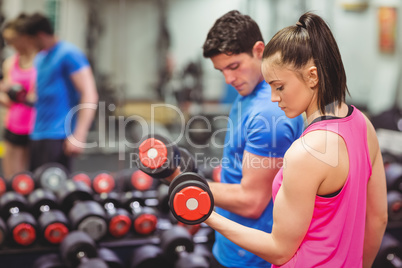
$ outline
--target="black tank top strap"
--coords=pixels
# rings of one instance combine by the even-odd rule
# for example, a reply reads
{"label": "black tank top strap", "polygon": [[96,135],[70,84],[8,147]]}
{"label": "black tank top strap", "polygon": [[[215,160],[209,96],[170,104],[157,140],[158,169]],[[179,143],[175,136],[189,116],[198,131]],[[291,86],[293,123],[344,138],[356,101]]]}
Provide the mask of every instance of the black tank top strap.
{"label": "black tank top strap", "polygon": [[[321,116],[317,118],[312,121],[309,125],[311,125],[318,122],[326,120],[339,119],[343,118],[342,117],[330,116]],[[349,105],[348,106],[348,112],[346,116],[344,117],[347,117],[351,115],[353,111],[353,106]]]}
{"label": "black tank top strap", "polygon": [[[337,119],[341,119],[341,117],[331,116],[322,116],[313,120],[310,124],[311,125],[318,122],[326,120]],[[335,196],[339,194],[341,191],[343,187],[341,188],[335,192],[330,194],[324,195],[318,195],[318,196],[326,198],[330,198]],[[353,106],[349,105],[348,106],[348,112],[346,116],[344,117],[347,117],[351,115],[353,111]]]}

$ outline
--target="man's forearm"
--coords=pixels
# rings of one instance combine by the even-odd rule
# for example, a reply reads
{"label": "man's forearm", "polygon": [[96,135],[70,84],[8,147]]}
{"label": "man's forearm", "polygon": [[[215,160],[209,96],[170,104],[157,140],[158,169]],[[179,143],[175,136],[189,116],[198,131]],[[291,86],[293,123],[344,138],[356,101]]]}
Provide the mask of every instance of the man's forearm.
{"label": "man's forearm", "polygon": [[244,190],[241,184],[231,184],[223,183],[209,182],[209,184],[212,194],[213,192],[215,206],[220,207],[233,213],[249,218],[258,218],[261,214],[263,210],[269,202],[270,196],[267,198],[267,202],[264,201],[264,205],[259,206],[257,203],[262,201],[257,198],[250,197],[246,190]]}

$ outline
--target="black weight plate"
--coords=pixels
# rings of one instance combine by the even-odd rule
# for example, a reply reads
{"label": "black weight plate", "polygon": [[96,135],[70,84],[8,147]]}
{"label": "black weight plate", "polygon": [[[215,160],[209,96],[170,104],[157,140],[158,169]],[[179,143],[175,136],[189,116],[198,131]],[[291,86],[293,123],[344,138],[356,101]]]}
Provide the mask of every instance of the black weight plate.
{"label": "black weight plate", "polygon": [[186,172],[188,173],[182,173],[175,177],[169,186],[169,193],[168,191],[169,196],[170,196],[175,187],[185,181],[191,181],[200,182],[203,184],[208,185],[207,181],[198,174],[196,173],[190,172]]}

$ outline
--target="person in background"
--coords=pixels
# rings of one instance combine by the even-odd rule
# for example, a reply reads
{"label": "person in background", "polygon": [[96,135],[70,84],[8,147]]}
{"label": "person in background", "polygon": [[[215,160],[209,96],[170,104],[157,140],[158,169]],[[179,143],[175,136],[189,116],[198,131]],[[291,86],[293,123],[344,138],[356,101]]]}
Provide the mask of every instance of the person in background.
{"label": "person in background", "polygon": [[[31,41],[30,37],[24,34],[19,33],[20,26],[26,18],[26,14],[22,14],[16,18],[5,23],[2,28],[2,36],[6,43],[12,47],[15,53],[4,60],[2,67],[3,79],[0,85],[0,102],[8,108],[5,119],[4,141],[5,147],[5,153],[2,162],[2,166],[3,174],[6,179],[10,179],[16,173],[28,170],[29,156],[29,136],[33,128],[35,113],[33,106],[35,99],[36,70],[33,63],[37,50]],[[12,94],[13,88],[21,97],[16,97],[18,94]]]}
{"label": "person in background", "polygon": [[272,185],[272,193],[274,201],[272,233],[247,227],[213,212],[205,222],[227,239],[279,267],[371,267],[378,251],[387,225],[387,190],[382,157],[375,131],[369,120],[356,107],[345,104],[345,96],[347,92],[346,76],[338,46],[328,26],[322,18],[312,13],[304,13],[296,24],[280,30],[265,47],[262,58],[262,71],[265,81],[271,85],[271,100],[280,106],[289,118],[294,118],[305,112],[308,126],[300,138],[296,140],[285,154],[283,167],[277,174]]}
{"label": "person in background", "polygon": [[[215,69],[221,72],[225,78],[225,82],[236,90],[237,95],[231,107],[222,160],[221,183],[209,183],[215,201],[216,211],[225,217],[238,223],[265,232],[270,232],[272,227],[272,181],[282,164],[282,159],[289,146],[301,135],[304,126],[302,116],[291,119],[287,118],[276,103],[270,102],[271,87],[264,81],[261,70],[262,56],[264,48],[264,41],[258,25],[250,16],[242,14],[238,10],[233,10],[218,18],[208,33],[203,46],[203,56],[210,59]],[[217,232],[213,248],[214,262],[212,267],[243,267],[253,268],[270,267],[269,263],[254,254],[235,244]]]}
{"label": "person in background", "polygon": [[35,13],[25,18],[21,33],[30,37],[31,43],[40,51],[35,59],[35,66],[37,70],[36,88],[37,92],[37,101],[35,102],[36,118],[33,130],[31,134],[31,156],[30,167],[31,171],[48,162],[58,162],[71,171],[71,157],[81,154],[84,150],[88,132],[95,116],[98,99],[98,95],[92,70],[86,57],[76,46],[68,42],[59,40],[55,34],[51,23],[47,17],[39,13]]}

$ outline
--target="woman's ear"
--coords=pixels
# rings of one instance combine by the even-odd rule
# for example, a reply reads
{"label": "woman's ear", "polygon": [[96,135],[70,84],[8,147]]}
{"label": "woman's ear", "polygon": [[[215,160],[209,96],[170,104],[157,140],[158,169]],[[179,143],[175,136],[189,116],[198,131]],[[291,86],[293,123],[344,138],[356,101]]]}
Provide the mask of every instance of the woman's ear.
{"label": "woman's ear", "polygon": [[318,82],[319,80],[316,66],[312,66],[308,68],[307,71],[306,78],[307,76],[307,82],[310,88],[315,88],[318,84]]}

